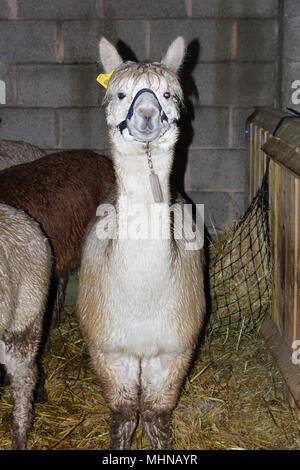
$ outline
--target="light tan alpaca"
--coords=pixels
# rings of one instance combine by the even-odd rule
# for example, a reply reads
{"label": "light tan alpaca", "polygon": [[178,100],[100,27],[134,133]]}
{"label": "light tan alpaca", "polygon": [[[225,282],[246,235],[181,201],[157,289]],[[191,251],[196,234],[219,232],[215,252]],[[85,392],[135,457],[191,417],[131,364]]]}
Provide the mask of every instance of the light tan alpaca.
{"label": "light tan alpaca", "polygon": [[[106,110],[117,182],[115,191],[110,200],[116,209],[105,216],[104,209],[89,231],[84,246],[77,308],[82,330],[88,345],[92,363],[99,377],[105,398],[111,410],[110,447],[114,449],[129,449],[139,416],[152,445],[156,449],[172,448],[171,414],[177,402],[182,384],[186,376],[205,313],[205,303],[203,273],[203,249],[187,250],[186,239],[179,239],[173,228],[173,221],[168,211],[170,205],[175,199],[174,222],[182,212],[184,200],[178,195],[173,200],[169,184],[174,148],[178,135],[177,122],[182,92],[176,74],[184,56],[184,41],[179,37],[172,43],[162,63],[123,63],[115,47],[103,38],[100,42],[100,57],[106,72],[114,71],[109,83],[105,99]],[[134,208],[137,203],[148,209],[167,206],[163,218],[153,216],[152,228],[162,227],[162,233],[172,235],[155,239],[134,236],[137,221]],[[108,239],[101,239],[103,223],[110,227]],[[126,224],[130,235],[126,238],[119,234]],[[127,209],[132,216],[125,223],[123,216]],[[157,182],[158,175],[161,187],[161,195]],[[151,172],[157,175],[148,179]]]}
{"label": "light tan alpaca", "polygon": [[38,224],[23,212],[7,205],[0,204],[0,363],[3,363],[9,377],[12,390],[13,406],[13,448],[20,450],[25,449],[27,441],[27,436],[32,420],[32,410],[33,394],[37,380],[37,356],[42,333],[43,317],[51,272],[51,255],[49,243]]}
{"label": "light tan alpaca", "polygon": [[22,142],[7,140],[0,140],[0,171],[9,167],[36,160],[40,158],[47,153],[43,150],[26,142]]}

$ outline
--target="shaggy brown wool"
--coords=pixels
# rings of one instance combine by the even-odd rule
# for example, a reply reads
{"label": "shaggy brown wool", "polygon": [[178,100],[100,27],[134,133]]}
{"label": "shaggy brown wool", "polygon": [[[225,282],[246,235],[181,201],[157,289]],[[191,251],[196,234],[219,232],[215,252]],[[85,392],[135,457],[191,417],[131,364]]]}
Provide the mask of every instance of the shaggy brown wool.
{"label": "shaggy brown wool", "polygon": [[92,218],[96,215],[96,210],[102,199],[110,188],[114,178],[112,164],[108,159],[89,150],[80,150],[76,151],[66,151],[49,155],[32,162],[12,167],[0,172],[0,202],[5,203],[25,211],[40,223],[45,233],[51,241],[55,257],[55,268],[56,272],[60,277],[78,268],[80,262],[81,244],[87,227]]}

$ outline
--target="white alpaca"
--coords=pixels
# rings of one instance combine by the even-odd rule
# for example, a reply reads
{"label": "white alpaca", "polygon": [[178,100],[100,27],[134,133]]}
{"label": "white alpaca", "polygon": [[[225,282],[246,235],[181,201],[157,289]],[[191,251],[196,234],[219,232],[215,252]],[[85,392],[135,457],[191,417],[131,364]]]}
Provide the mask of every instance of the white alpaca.
{"label": "white alpaca", "polygon": [[[77,309],[83,333],[88,345],[93,365],[100,379],[105,397],[112,412],[110,436],[110,447],[116,449],[128,449],[140,415],[146,432],[154,448],[171,448],[172,444],[170,423],[172,411],[176,405],[182,384],[186,376],[205,313],[205,303],[203,279],[203,250],[191,251],[186,250],[185,240],[176,240],[171,219],[166,210],[162,220],[157,217],[152,223],[161,226],[163,233],[171,233],[171,238],[149,239],[138,239],[134,236],[124,239],[119,237],[119,230],[124,222],[122,216],[125,210],[133,211],[137,202],[147,209],[156,204],[153,199],[161,200],[157,183],[158,177],[164,202],[169,206],[173,201],[169,183],[174,147],[178,135],[177,122],[182,92],[176,74],[184,56],[184,40],[178,37],[171,45],[161,63],[123,63],[115,47],[102,37],[100,44],[100,57],[106,72],[114,71],[109,82],[105,99],[107,119],[112,147],[112,153],[116,174],[116,189],[111,198],[117,212],[117,223],[113,225],[113,239],[100,240],[97,236],[97,226],[103,219],[97,218],[86,239],[83,253]],[[176,194],[175,220],[185,201]],[[134,215],[128,220],[128,233],[134,233],[137,221]],[[157,175],[152,190],[149,177],[151,170]],[[112,215],[108,215],[105,220],[109,224]]]}

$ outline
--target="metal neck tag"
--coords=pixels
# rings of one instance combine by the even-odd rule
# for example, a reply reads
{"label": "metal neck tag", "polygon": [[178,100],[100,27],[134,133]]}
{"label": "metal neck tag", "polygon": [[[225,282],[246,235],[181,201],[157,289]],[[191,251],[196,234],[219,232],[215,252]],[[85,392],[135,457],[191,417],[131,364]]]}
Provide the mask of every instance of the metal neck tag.
{"label": "metal neck tag", "polygon": [[5,350],[6,350],[4,341],[0,340],[0,364],[5,364]]}
{"label": "metal neck tag", "polygon": [[162,203],[163,201],[163,195],[158,175],[154,172],[152,158],[149,146],[149,143],[147,143],[146,155],[147,155],[148,164],[150,171],[149,179],[153,197],[155,203]]}

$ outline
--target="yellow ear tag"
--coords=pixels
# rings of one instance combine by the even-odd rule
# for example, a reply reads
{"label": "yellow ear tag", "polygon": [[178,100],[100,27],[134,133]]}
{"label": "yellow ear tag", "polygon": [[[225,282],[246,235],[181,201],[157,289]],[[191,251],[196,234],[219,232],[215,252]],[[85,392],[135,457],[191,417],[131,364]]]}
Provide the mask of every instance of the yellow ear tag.
{"label": "yellow ear tag", "polygon": [[108,85],[108,83],[113,73],[113,71],[109,73],[102,73],[97,76],[97,82],[101,84],[103,87],[107,89]]}

